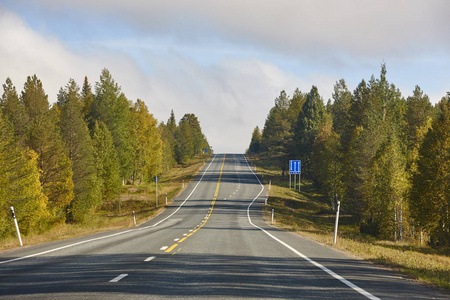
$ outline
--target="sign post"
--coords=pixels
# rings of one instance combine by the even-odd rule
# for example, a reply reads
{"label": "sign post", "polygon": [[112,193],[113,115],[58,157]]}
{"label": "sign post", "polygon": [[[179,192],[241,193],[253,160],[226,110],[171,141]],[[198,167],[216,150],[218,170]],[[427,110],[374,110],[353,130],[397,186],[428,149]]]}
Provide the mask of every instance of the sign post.
{"label": "sign post", "polygon": [[[294,190],[296,187],[296,179],[295,175],[298,174],[299,176],[299,192],[300,190],[301,169],[301,161],[299,160],[290,160],[289,163],[289,172],[290,176],[292,173],[294,176]],[[291,187],[291,184],[290,185]]]}

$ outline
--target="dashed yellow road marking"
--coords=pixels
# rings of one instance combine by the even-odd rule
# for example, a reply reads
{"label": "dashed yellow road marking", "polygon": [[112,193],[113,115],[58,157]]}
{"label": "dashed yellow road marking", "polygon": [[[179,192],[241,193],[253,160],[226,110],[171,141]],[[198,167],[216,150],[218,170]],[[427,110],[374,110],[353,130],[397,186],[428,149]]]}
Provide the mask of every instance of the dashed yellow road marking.
{"label": "dashed yellow road marking", "polygon": [[[199,229],[205,225],[211,215],[214,208],[215,202],[216,202],[220,186],[220,183],[223,171],[225,160],[226,155],[224,155],[222,165],[220,170],[219,177],[213,199],[211,203],[211,207],[208,214],[201,224],[194,230],[189,234],[181,239],[177,243],[173,245],[164,252],[169,253],[175,249],[175,248],[189,237],[199,230]],[[172,253],[175,254],[176,252]]]}

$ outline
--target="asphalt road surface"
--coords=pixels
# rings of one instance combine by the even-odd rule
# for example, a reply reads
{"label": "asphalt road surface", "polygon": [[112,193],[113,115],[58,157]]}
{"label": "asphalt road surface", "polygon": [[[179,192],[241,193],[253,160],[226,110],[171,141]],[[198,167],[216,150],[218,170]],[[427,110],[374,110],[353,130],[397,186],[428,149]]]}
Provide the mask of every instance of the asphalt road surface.
{"label": "asphalt road surface", "polygon": [[396,274],[367,262],[351,258],[331,249],[268,225],[263,219],[262,208],[267,192],[249,167],[244,155],[215,155],[170,207],[154,219],[135,228],[101,233],[78,238],[43,244],[0,253],[0,299],[94,299],[215,298],[265,299],[272,298],[318,299],[449,299],[448,295],[402,278]]}

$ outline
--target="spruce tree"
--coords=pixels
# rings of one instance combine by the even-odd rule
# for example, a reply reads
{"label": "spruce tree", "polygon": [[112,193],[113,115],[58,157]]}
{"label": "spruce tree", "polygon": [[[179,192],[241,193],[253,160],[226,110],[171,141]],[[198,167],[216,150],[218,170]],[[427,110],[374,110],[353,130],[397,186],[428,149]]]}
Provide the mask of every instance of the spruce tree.
{"label": "spruce tree", "polygon": [[114,145],[116,149],[120,164],[120,176],[123,178],[131,177],[132,171],[132,165],[134,150],[132,146],[134,141],[129,138],[132,137],[130,104],[117,83],[116,83],[107,69],[103,69],[100,77],[100,81],[95,84],[95,94],[88,117],[92,128],[96,121],[104,123],[108,128],[112,136]]}
{"label": "spruce tree", "polygon": [[81,92],[81,108],[83,116],[87,122],[88,120],[90,109],[91,111],[91,106],[93,102],[93,96],[91,86],[89,83],[87,76],[85,76],[82,89]]}
{"label": "spruce tree", "polygon": [[257,125],[253,131],[251,141],[249,147],[248,153],[255,153],[255,154],[260,152],[261,144],[261,134],[260,130],[258,126]]}
{"label": "spruce tree", "polygon": [[97,178],[97,171],[94,156],[94,149],[87,125],[83,118],[81,97],[79,93],[79,88],[72,78],[63,90],[61,90],[58,96],[58,105],[61,110],[61,133],[67,149],[69,158],[72,162],[74,189],[74,198],[71,202],[68,209],[68,221],[82,222],[87,216],[101,201],[101,195],[99,182]]}
{"label": "spruce tree", "polygon": [[185,162],[189,159],[193,157],[194,153],[194,148],[192,132],[189,122],[187,118],[182,118],[179,122],[179,124],[175,133],[175,138],[176,142],[175,149],[177,163],[181,164]]}
{"label": "spruce tree", "polygon": [[162,162],[163,168],[167,169],[176,163],[175,144],[176,146],[175,139],[175,134],[177,127],[175,116],[173,110],[171,110],[171,114],[168,120],[166,125],[162,122],[159,126],[161,137],[163,143],[163,147],[162,154],[163,152]]}
{"label": "spruce tree", "polygon": [[72,175],[72,166],[63,143],[59,129],[57,125],[58,118],[56,110],[50,110],[48,101],[40,80],[35,76],[28,77],[23,89],[20,100],[23,104],[27,115],[27,119],[25,139],[25,145],[37,153],[38,157],[38,166],[41,171],[40,181],[45,194],[48,198],[48,205],[51,211],[55,221],[65,221],[66,217],[66,209],[74,197]]}
{"label": "spruce tree", "polygon": [[312,177],[311,158],[313,149],[313,145],[319,131],[320,125],[322,122],[325,110],[321,96],[319,94],[317,87],[313,86],[307,97],[302,109],[299,114],[295,134],[299,156],[302,162],[302,174],[308,177]]}
{"label": "spruce tree", "polygon": [[292,118],[290,118],[290,108],[294,110],[295,105],[291,105],[292,101],[286,93],[285,91],[281,91],[279,97],[276,98],[274,107],[270,111],[268,116],[267,116],[261,138],[261,150],[267,152],[267,154],[274,158],[282,172],[283,177],[288,164],[290,154],[289,152],[293,137],[292,124]]}
{"label": "spruce tree", "polygon": [[26,125],[28,122],[28,117],[25,112],[25,108],[23,104],[20,100],[15,87],[12,82],[10,78],[6,78],[6,82],[3,86],[4,91],[1,100],[0,98],[1,108],[4,116],[13,126],[15,138],[18,140],[23,141],[26,130]]}

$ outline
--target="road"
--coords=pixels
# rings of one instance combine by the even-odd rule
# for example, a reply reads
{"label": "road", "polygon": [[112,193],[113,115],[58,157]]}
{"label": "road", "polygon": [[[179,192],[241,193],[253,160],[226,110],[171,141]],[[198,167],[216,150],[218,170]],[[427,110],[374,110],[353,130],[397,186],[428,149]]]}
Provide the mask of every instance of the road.
{"label": "road", "polygon": [[267,193],[249,167],[244,155],[215,155],[204,167],[172,205],[154,219],[134,228],[101,233],[13,250],[0,252],[0,299],[107,299],[208,298],[263,299],[275,298],[316,299],[449,299],[448,295],[401,278],[396,274],[367,262],[352,258],[294,234],[279,230],[263,221],[262,207]]}

